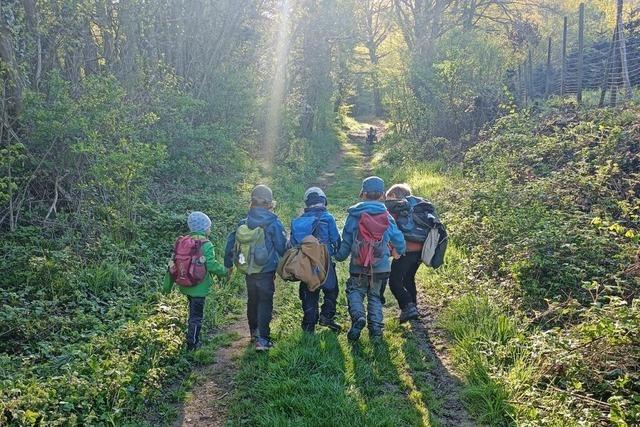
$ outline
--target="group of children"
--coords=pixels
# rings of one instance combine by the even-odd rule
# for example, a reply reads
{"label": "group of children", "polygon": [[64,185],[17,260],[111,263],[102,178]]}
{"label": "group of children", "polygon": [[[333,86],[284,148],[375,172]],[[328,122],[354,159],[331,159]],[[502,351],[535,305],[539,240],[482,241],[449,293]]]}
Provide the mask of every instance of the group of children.
{"label": "group of children", "polygon": [[[304,195],[305,209],[301,216],[315,220],[313,234],[321,244],[326,245],[330,259],[326,279],[321,288],[311,292],[304,283],[300,283],[299,294],[303,310],[302,329],[313,334],[317,323],[339,333],[342,328],[335,320],[339,289],[334,260],[341,262],[351,256],[346,291],[351,324],[347,336],[350,341],[358,340],[363,329],[368,326],[370,338],[382,337],[384,292],[387,282],[401,309],[400,322],[417,319],[415,275],[421,262],[422,243],[405,227],[399,227],[395,221],[401,221],[395,208],[399,203],[409,206],[423,200],[411,195],[411,188],[405,184],[394,185],[385,194],[384,181],[373,175],[363,181],[360,196],[361,201],[348,209],[348,216],[341,235],[334,218],[327,210],[328,201],[325,193],[318,187],[309,188]],[[187,348],[193,350],[201,345],[199,338],[202,323],[205,298],[214,282],[212,276],[230,277],[235,266],[245,276],[247,291],[247,316],[252,340],[257,351],[269,350],[273,345],[270,336],[276,270],[280,259],[290,247],[300,245],[299,237],[292,232],[289,240],[281,222],[274,212],[275,203],[271,189],[263,184],[253,188],[248,214],[228,237],[223,266],[216,261],[212,244],[208,239],[211,229],[211,221],[203,212],[192,212],[186,220],[191,234],[178,239],[168,273],[165,277],[163,289],[168,294],[176,282],[181,292],[187,296],[189,309],[187,339]],[[323,305],[318,308],[321,291],[324,296]],[[203,278],[199,271],[207,271]]]}

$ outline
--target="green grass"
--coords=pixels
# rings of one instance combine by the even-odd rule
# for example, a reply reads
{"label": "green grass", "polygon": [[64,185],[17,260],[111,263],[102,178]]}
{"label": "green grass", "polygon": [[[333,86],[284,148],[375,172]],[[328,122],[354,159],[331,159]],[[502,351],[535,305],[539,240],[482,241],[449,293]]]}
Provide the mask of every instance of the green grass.
{"label": "green grass", "polygon": [[517,336],[517,328],[513,321],[505,315],[485,297],[467,295],[453,302],[444,312],[441,318],[441,325],[449,334],[453,343],[452,355],[454,362],[464,374],[466,383],[463,395],[471,411],[481,422],[492,425],[511,425],[510,415],[514,412],[508,402],[510,394],[503,385],[495,380],[488,368],[503,358],[508,359],[509,366],[517,355],[511,354],[496,354],[495,349],[504,347]]}
{"label": "green grass", "polygon": [[[297,284],[278,282],[275,300],[275,318],[271,325],[276,347],[267,354],[257,354],[249,346],[242,358],[237,379],[237,390],[232,403],[229,422],[233,425],[357,425],[386,426],[409,425],[439,425],[437,412],[441,405],[440,401],[428,380],[431,363],[420,349],[409,326],[402,326],[396,321],[397,311],[396,303],[389,297],[385,309],[385,329],[383,341],[372,343],[365,331],[358,345],[351,345],[344,334],[336,334],[320,327],[314,335],[303,334],[300,327],[302,314]],[[341,141],[344,152],[343,164],[335,173],[335,184],[327,190],[330,210],[342,226],[346,215],[346,208],[357,201],[364,170],[364,159],[360,148],[342,136]],[[280,197],[278,211],[286,222],[301,209],[302,185],[291,185]],[[346,328],[350,326],[343,286],[348,275],[346,262],[337,265],[341,292],[338,305],[337,320]]]}

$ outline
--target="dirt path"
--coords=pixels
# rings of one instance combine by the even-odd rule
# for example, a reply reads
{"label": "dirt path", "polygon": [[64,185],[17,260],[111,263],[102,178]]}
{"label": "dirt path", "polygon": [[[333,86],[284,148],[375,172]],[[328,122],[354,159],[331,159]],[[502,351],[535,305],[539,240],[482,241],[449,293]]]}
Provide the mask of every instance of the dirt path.
{"label": "dirt path", "polygon": [[444,426],[473,426],[477,425],[467,411],[460,397],[461,387],[461,381],[452,371],[449,361],[444,332],[436,327],[435,317],[427,299],[422,291],[418,295],[419,319],[411,322],[413,331],[418,342],[419,347],[431,363],[432,369],[425,373],[437,394],[441,400],[442,404],[438,411],[437,417]]}
{"label": "dirt path", "polygon": [[339,167],[342,163],[345,154],[344,150],[341,146],[337,154],[330,162],[326,169],[326,172],[315,181],[312,185],[319,187],[325,191],[335,183],[336,176],[336,172]]}
{"label": "dirt path", "polygon": [[367,135],[369,128],[372,126],[376,128],[378,141],[382,140],[386,132],[386,124],[382,121],[378,119],[370,120],[370,123],[361,123],[358,129],[349,132],[348,136],[351,141],[359,145],[362,149],[364,160],[363,171],[365,175],[372,175],[372,157],[374,153],[374,146],[366,143]]}
{"label": "dirt path", "polygon": [[230,334],[233,338],[232,343],[228,346],[220,348],[215,355],[215,362],[211,365],[196,370],[196,375],[203,380],[194,387],[190,397],[185,403],[174,426],[195,426],[199,427],[210,426],[224,426],[227,416],[228,405],[234,390],[234,379],[237,368],[237,362],[249,344],[250,338],[247,323],[244,318],[240,318],[220,333]]}
{"label": "dirt path", "polygon": [[[418,294],[418,303],[420,314],[420,319],[411,322],[412,332],[420,349],[426,356],[431,365],[431,370],[419,374],[424,375],[429,384],[432,384],[435,393],[442,403],[434,417],[444,426],[477,426],[467,411],[460,397],[461,387],[461,381],[453,372],[450,366],[444,332],[436,327],[436,321],[433,309],[423,291]],[[375,147],[366,143],[366,137],[369,124],[362,124],[361,128],[349,134],[350,140],[362,147],[364,163],[362,172],[367,176],[373,173],[371,162]],[[386,132],[385,123],[378,121],[373,121],[371,125],[377,127],[379,141]],[[397,306],[394,299],[390,315],[396,315]]]}

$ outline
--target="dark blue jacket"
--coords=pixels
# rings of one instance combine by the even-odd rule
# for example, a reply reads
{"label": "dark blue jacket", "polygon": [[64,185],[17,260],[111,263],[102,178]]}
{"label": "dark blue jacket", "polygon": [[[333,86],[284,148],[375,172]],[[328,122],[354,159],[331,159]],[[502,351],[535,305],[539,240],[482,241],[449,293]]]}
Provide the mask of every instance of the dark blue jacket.
{"label": "dark blue jacket", "polygon": [[[287,242],[286,234],[283,226],[275,213],[263,208],[251,208],[248,213],[247,217],[239,222],[236,228],[246,223],[251,230],[261,226],[265,233],[265,242],[267,249],[271,255],[270,259],[264,267],[261,273],[270,273],[276,271],[279,260],[284,254],[286,250]],[[230,268],[233,266],[234,249],[235,245],[235,231],[228,236],[226,247],[224,263],[225,267]]]}
{"label": "dark blue jacket", "polygon": [[[306,208],[301,217],[317,217],[320,221],[316,234],[315,234],[319,241],[328,246],[329,255],[333,257],[338,250],[341,244],[341,238],[334,217],[328,212],[326,207],[309,207],[311,208]],[[296,246],[300,244],[294,237],[293,233],[291,233],[290,241],[292,246]]]}
{"label": "dark blue jacket", "polygon": [[[375,201],[364,201],[353,206],[348,209],[348,216],[342,234],[342,242],[339,250],[335,256],[336,260],[343,261],[351,254],[353,242],[358,229],[358,225],[361,214],[365,212],[372,215],[388,212],[383,202]],[[389,221],[389,226],[384,235],[383,240],[383,247],[384,253],[378,263],[373,266],[373,269],[365,269],[350,262],[350,273],[383,273],[390,272],[391,268],[391,254],[387,243],[391,243],[400,255],[404,255],[406,248],[405,240],[403,234],[398,228],[392,216],[388,213]]]}

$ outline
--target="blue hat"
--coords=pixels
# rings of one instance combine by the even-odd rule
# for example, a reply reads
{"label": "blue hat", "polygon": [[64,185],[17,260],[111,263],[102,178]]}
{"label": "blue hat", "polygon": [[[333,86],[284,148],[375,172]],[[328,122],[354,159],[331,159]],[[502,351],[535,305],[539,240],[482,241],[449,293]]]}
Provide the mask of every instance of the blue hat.
{"label": "blue hat", "polygon": [[202,233],[211,227],[212,222],[208,216],[202,212],[195,211],[188,215],[187,223],[189,228],[191,232],[198,232]]}
{"label": "blue hat", "polygon": [[362,192],[371,193],[384,193],[384,181],[380,178],[376,176],[372,176],[363,180],[362,185]]}

